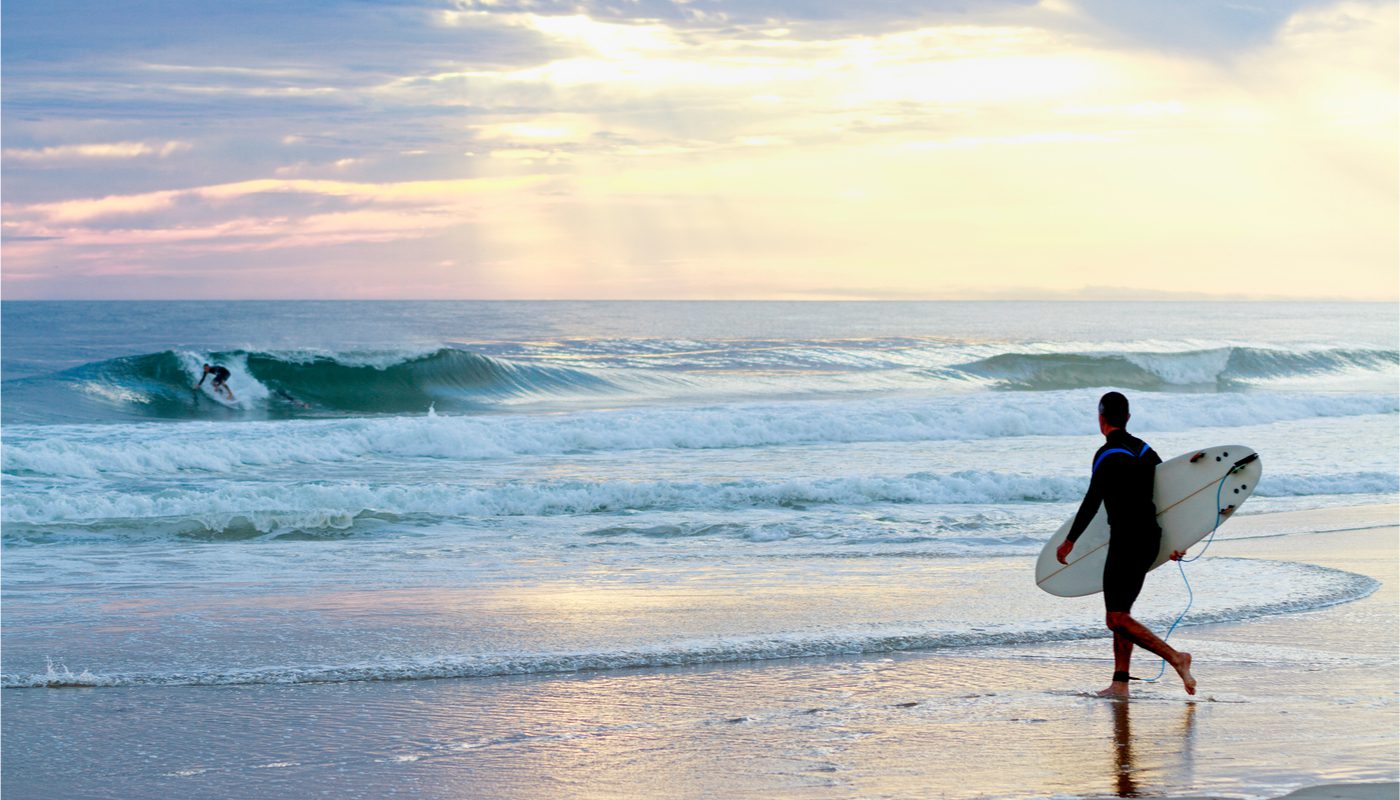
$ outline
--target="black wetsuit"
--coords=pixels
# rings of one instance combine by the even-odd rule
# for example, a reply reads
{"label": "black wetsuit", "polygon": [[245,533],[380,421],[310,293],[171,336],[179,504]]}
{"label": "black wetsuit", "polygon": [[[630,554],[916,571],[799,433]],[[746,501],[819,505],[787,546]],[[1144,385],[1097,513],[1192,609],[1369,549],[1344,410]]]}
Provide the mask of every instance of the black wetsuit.
{"label": "black wetsuit", "polygon": [[1067,538],[1072,542],[1077,540],[1097,513],[1101,503],[1106,506],[1110,533],[1110,540],[1103,578],[1105,604],[1108,611],[1129,611],[1141,590],[1146,574],[1160,551],[1161,529],[1157,523],[1153,491],[1155,468],[1162,460],[1146,443],[1121,429],[1110,432],[1105,444],[1096,452],[1091,482]]}
{"label": "black wetsuit", "polygon": [[213,376],[212,384],[215,388],[224,384],[230,376],[230,371],[226,368],[222,366],[212,366],[208,372],[201,376],[198,386],[202,386],[205,378],[211,375]]}

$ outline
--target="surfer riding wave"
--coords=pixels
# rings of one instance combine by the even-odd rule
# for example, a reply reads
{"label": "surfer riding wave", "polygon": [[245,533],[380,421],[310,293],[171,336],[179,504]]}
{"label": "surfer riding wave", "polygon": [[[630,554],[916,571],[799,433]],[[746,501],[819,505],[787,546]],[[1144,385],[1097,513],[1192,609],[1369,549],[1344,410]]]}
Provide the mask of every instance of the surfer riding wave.
{"label": "surfer riding wave", "polygon": [[227,381],[230,376],[230,372],[225,366],[203,363],[203,371],[200,381],[193,387],[197,389],[203,386],[204,380],[212,375],[211,387],[216,393],[221,394],[231,402],[235,400],[233,393],[227,385]]}

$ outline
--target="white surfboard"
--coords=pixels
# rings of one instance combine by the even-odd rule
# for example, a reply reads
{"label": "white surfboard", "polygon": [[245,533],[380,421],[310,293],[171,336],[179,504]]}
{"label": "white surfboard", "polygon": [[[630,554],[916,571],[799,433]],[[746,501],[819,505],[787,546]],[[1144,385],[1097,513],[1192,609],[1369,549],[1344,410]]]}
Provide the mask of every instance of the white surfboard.
{"label": "white surfboard", "polygon": [[[1194,451],[1161,463],[1155,470],[1154,493],[1158,522],[1163,532],[1160,550],[1152,565],[1152,570],[1166,562],[1173,551],[1184,550],[1200,541],[1216,527],[1217,518],[1221,525],[1253,492],[1262,473],[1262,462],[1250,447],[1229,445]],[[1106,511],[1101,507],[1069,555],[1067,565],[1058,563],[1055,552],[1065,539],[1073,522],[1073,517],[1062,525],[1044,546],[1036,565],[1036,583],[1048,593],[1065,597],[1089,595],[1103,590],[1103,570],[1107,555],[1109,535]]]}
{"label": "white surfboard", "polygon": [[198,386],[194,388],[206,398],[214,402],[227,408],[237,409],[242,407],[236,400],[230,400],[208,383],[203,386]]}

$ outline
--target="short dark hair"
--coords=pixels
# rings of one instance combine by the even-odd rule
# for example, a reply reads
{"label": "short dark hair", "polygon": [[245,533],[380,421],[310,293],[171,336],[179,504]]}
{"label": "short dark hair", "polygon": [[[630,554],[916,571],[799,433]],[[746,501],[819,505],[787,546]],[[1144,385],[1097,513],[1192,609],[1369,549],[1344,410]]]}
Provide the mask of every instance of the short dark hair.
{"label": "short dark hair", "polygon": [[1122,393],[1111,391],[1102,396],[1098,405],[1099,413],[1109,425],[1120,428],[1125,427],[1130,416],[1128,399]]}

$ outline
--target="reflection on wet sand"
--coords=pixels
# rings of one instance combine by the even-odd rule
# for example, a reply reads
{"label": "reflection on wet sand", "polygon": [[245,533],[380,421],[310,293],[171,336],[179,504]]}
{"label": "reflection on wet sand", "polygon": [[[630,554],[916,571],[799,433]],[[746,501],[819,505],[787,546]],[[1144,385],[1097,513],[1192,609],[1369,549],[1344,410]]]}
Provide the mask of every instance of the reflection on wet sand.
{"label": "reflection on wet sand", "polygon": [[[1128,700],[1116,700],[1111,703],[1112,709],[1116,781],[1114,791],[1117,797],[1131,798],[1144,796],[1144,789],[1139,783],[1141,775],[1150,771],[1152,767],[1140,763],[1135,754],[1131,719],[1133,703]],[[1196,702],[1187,702],[1182,713],[1180,729],[1181,746],[1178,764],[1170,772],[1179,780],[1190,775],[1194,749]],[[1163,745],[1171,741],[1164,740]]]}

